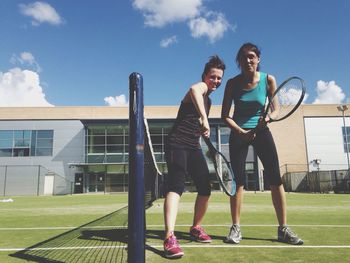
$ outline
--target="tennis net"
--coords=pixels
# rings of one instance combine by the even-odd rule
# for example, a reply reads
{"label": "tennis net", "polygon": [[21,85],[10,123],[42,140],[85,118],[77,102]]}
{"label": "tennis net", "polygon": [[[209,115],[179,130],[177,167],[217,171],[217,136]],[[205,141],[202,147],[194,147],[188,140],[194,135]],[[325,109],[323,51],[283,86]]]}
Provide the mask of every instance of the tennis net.
{"label": "tennis net", "polygon": [[144,119],[145,132],[144,141],[144,173],[145,195],[145,209],[151,206],[154,201],[160,197],[159,182],[162,176],[162,174],[159,169],[157,165],[152,144],[148,123],[147,119]]}

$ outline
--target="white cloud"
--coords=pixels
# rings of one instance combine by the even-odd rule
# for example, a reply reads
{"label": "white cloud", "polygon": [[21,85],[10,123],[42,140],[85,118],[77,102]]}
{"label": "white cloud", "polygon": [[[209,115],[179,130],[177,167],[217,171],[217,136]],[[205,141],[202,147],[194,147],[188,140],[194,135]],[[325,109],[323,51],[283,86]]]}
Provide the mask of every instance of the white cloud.
{"label": "white cloud", "polygon": [[[278,95],[279,101],[280,103],[286,105],[296,105],[298,102],[300,98],[302,91],[298,89],[289,88],[288,90],[287,90],[283,88],[279,91],[279,97]],[[305,94],[303,100],[303,102],[307,100],[308,94]]]}
{"label": "white cloud", "polygon": [[144,24],[147,26],[160,28],[171,23],[186,22],[190,29],[193,38],[207,37],[212,44],[223,37],[224,33],[230,29],[234,31],[236,26],[233,26],[228,22],[223,13],[210,11],[203,5],[204,0],[133,0],[133,7],[138,10],[141,11],[145,19]]}
{"label": "white cloud", "polygon": [[122,95],[113,97],[112,96],[106,97],[104,99],[105,103],[109,106],[128,106],[129,104],[129,103],[126,99],[126,97],[123,93]]}
{"label": "white cloud", "polygon": [[174,36],[169,37],[161,40],[160,45],[161,47],[165,48],[169,47],[169,46],[174,44],[178,42],[177,38],[178,37],[174,35]]}
{"label": "white cloud", "polygon": [[147,26],[160,28],[170,23],[179,22],[185,21],[198,15],[199,15],[203,0],[133,0],[133,7],[141,11],[145,19],[145,25]]}
{"label": "white cloud", "polygon": [[4,73],[0,71],[0,107],[15,107],[19,106],[23,107],[27,106],[31,107],[50,106],[54,106],[45,100],[45,95],[41,86],[40,85],[40,81],[38,73],[33,71],[27,70],[23,70],[19,68],[14,68]]}
{"label": "white cloud", "polygon": [[337,85],[336,85],[335,81],[326,82],[321,80],[320,79],[317,83],[316,92],[317,92],[317,96],[313,103],[314,104],[335,104],[342,103],[345,98],[345,93],[344,95],[342,88]]}
{"label": "white cloud", "polygon": [[29,65],[34,67],[34,68],[37,72],[41,72],[42,70],[40,66],[35,59],[35,57],[29,52],[23,52],[18,56],[15,54],[13,54],[10,60],[11,63],[15,65],[17,64],[24,65]]}
{"label": "white cloud", "polygon": [[208,37],[211,43],[213,43],[222,38],[225,32],[230,29],[235,30],[235,28],[230,25],[226,19],[224,13],[213,12],[209,12],[203,17],[198,17],[190,20],[188,24],[191,31],[191,35],[195,38]]}
{"label": "white cloud", "polygon": [[32,25],[37,26],[44,22],[54,25],[59,25],[63,23],[63,20],[53,7],[47,3],[38,1],[27,5],[23,4],[19,5],[20,12],[24,15],[28,16],[32,18]]}

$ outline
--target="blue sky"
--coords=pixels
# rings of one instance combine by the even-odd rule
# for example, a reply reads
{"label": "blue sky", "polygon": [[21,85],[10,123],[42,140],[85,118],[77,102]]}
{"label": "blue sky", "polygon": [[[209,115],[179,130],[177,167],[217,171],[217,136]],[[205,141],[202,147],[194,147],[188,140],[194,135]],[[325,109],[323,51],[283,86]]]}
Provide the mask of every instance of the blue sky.
{"label": "blue sky", "polygon": [[274,75],[279,83],[290,76],[297,75],[305,80],[308,95],[305,103],[350,103],[350,15],[350,0],[295,0],[291,1],[265,0],[77,0],[26,1],[0,0],[0,106],[88,106],[121,105],[128,103],[128,76],[135,71],[141,73],[144,79],[144,89],[145,105],[178,105],[191,84],[200,80],[203,67],[209,56],[217,54],[223,58],[227,67],[222,86],[211,96],[214,104],[221,104],[225,82],[231,77],[239,73],[234,60],[237,51],[242,44],[249,41],[257,44],[262,49],[261,70]]}

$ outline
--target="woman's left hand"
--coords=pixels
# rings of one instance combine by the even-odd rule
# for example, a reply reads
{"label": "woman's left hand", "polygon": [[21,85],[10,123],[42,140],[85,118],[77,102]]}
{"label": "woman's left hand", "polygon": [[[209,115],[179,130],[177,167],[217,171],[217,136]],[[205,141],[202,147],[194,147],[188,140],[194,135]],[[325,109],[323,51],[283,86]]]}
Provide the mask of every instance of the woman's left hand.
{"label": "woman's left hand", "polygon": [[260,117],[257,127],[258,129],[266,127],[269,121],[270,121],[270,118],[267,114],[265,118],[261,117]]}

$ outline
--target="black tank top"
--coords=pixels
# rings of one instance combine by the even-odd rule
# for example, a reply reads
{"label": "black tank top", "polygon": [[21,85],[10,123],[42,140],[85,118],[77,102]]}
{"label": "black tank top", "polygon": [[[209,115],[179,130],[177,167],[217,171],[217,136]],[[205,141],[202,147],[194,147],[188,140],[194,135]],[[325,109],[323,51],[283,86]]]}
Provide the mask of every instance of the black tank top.
{"label": "black tank top", "polygon": [[[201,134],[200,130],[199,115],[195,106],[192,101],[187,103],[181,102],[177,117],[173,126],[168,136],[168,145],[175,148],[179,148],[196,149],[200,148],[199,137],[200,139]],[[208,116],[211,105],[211,101],[208,97],[208,105],[206,108],[206,112]]]}

